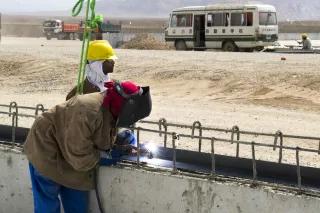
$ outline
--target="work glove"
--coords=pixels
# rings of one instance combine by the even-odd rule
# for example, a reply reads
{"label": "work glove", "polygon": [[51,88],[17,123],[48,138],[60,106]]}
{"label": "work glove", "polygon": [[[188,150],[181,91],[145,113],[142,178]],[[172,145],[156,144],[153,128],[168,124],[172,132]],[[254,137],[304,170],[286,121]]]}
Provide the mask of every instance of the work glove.
{"label": "work glove", "polygon": [[129,130],[124,130],[126,131],[118,132],[115,144],[111,150],[106,152],[102,152],[101,154],[100,165],[109,166],[117,164],[121,159],[122,156],[131,154],[136,148],[137,141],[136,138],[133,133]]}
{"label": "work glove", "polygon": [[109,151],[104,151],[100,152],[100,160],[99,164],[104,166],[108,166],[115,165],[121,160],[121,156],[122,156],[120,152],[116,150],[111,150]]}

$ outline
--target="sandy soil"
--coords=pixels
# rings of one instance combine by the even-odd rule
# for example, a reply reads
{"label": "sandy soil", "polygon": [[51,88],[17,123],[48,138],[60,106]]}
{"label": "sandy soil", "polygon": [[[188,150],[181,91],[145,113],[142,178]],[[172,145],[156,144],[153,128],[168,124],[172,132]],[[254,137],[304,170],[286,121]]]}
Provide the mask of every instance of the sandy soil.
{"label": "sandy soil", "polygon": [[[116,64],[115,72],[111,77],[118,79],[131,79],[141,84],[151,86],[153,99],[153,112],[149,119],[154,120],[164,117],[169,121],[190,124],[197,119],[205,126],[229,128],[237,124],[241,130],[252,130],[272,133],[280,129],[283,133],[315,136],[319,136],[320,116],[320,62],[319,55],[288,55],[268,53],[248,53],[200,52],[190,51],[186,52],[141,50],[130,50],[118,49],[117,52],[119,59]],[[4,37],[0,46],[0,104],[7,104],[11,101],[17,101],[19,105],[25,105],[34,106],[38,103],[43,103],[47,108],[63,101],[68,90],[75,84],[81,43],[77,41],[64,41],[24,38],[14,38]],[[278,151],[270,149],[261,149],[257,154],[259,158],[276,160]],[[302,141],[284,141],[284,145],[300,146],[314,148],[318,148],[318,141],[306,143]],[[301,162],[310,165],[320,165],[319,155],[305,155]],[[235,153],[235,145],[221,145],[216,150],[221,153]],[[196,142],[184,141],[180,140],[177,145],[194,149],[198,146]],[[295,162],[295,153],[286,152],[283,157],[285,162]],[[250,147],[240,150],[241,156],[250,156]],[[7,117],[2,117],[3,122],[10,122]],[[274,138],[263,139],[272,143]],[[241,138],[249,140],[259,140],[255,138]],[[209,151],[209,146],[205,144],[204,149]],[[280,58],[285,57],[285,62]]]}

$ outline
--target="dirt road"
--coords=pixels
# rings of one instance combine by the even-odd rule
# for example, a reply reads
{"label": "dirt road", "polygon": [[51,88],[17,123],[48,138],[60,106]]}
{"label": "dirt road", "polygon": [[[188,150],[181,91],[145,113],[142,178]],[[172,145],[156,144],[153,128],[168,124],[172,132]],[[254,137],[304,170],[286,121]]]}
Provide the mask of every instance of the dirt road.
{"label": "dirt road", "polygon": [[[320,60],[319,55],[288,55],[268,53],[248,53],[196,52],[116,50],[119,58],[112,78],[121,79],[130,79],[142,84],[151,86],[153,98],[153,111],[150,119],[155,120],[164,117],[169,121],[192,124],[194,120],[199,120],[203,125],[230,128],[234,125],[238,125],[243,130],[253,130],[267,132],[275,132],[279,129],[288,134],[297,134],[315,136],[319,136],[320,116]],[[21,105],[34,105],[42,102],[47,108],[63,101],[67,92],[75,84],[81,44],[79,41],[64,41],[24,38],[12,38],[4,37],[0,46],[0,103],[5,104],[15,100]],[[316,143],[310,147],[316,148],[319,144]],[[284,62],[280,57],[285,57]],[[312,157],[310,161],[316,160]]]}

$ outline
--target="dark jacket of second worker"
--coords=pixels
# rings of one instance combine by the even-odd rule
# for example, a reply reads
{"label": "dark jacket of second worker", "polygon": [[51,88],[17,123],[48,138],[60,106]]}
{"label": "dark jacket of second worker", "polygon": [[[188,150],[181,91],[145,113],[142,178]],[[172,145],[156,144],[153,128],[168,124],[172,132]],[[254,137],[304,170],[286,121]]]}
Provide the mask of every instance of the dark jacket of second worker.
{"label": "dark jacket of second worker", "polygon": [[[96,86],[89,82],[90,81],[86,78],[84,81],[83,90],[83,94],[93,93],[96,92],[100,92],[100,89]],[[67,94],[66,99],[67,100],[71,99],[71,98],[77,94],[77,86],[76,86]]]}

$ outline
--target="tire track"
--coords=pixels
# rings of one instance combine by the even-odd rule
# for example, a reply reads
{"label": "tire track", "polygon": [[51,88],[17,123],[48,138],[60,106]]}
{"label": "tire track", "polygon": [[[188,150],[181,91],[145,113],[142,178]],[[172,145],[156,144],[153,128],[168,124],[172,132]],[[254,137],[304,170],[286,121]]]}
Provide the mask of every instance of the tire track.
{"label": "tire track", "polygon": [[275,85],[270,85],[267,87],[273,90],[265,95],[259,97],[258,99],[266,99],[282,97],[287,96],[304,99],[305,100],[310,101],[316,104],[320,104],[320,92],[307,88],[298,86],[283,82],[279,84]]}

